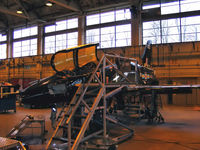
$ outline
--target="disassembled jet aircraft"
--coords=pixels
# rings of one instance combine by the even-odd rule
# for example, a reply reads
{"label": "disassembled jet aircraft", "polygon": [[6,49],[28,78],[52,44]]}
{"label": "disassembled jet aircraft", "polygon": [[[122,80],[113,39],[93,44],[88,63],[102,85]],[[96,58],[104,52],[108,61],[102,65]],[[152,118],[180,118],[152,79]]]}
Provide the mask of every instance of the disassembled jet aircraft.
{"label": "disassembled jet aircraft", "polygon": [[[100,148],[105,147],[109,148],[118,143],[125,140],[133,135],[133,130],[126,125],[118,121],[115,117],[119,111],[129,114],[130,110],[135,107],[138,108],[139,118],[143,118],[148,120],[148,122],[164,122],[164,119],[159,111],[159,98],[158,94],[162,93],[177,92],[191,92],[191,88],[199,88],[200,85],[164,86],[159,86],[153,70],[139,65],[136,59],[124,57],[114,54],[105,54],[104,52],[100,60],[97,56],[97,44],[89,44],[70,49],[59,51],[52,56],[51,63],[52,67],[57,73],[53,76],[36,82],[31,86],[24,90],[22,94],[23,96],[22,102],[25,104],[27,103],[32,105],[52,103],[58,100],[64,100],[66,104],[62,109],[57,119],[57,127],[47,145],[46,149],[64,149],[75,150],[81,147],[94,148],[96,141],[93,140],[101,141],[95,148],[99,147]],[[115,137],[108,136],[107,123],[110,122],[128,130],[123,135],[119,135]],[[92,142],[85,142],[92,139]]]}

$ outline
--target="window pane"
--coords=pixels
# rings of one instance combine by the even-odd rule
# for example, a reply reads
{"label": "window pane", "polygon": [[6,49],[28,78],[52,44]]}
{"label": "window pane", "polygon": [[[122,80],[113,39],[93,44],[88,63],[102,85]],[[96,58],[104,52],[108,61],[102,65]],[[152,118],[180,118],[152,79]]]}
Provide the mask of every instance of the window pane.
{"label": "window pane", "polygon": [[71,19],[67,20],[67,29],[76,28],[78,27],[78,19],[76,17],[75,19]]}
{"label": "window pane", "polygon": [[61,50],[67,48],[66,41],[66,34],[62,34],[60,35],[56,35],[56,51]]}
{"label": "window pane", "polygon": [[165,36],[166,35],[162,36],[162,43],[171,43],[180,42],[180,35],[169,35]]}
{"label": "window pane", "polygon": [[19,41],[21,42],[14,42],[14,47],[21,47],[21,43],[23,42]]}
{"label": "window pane", "polygon": [[5,35],[0,34],[0,42],[5,41],[7,40],[7,36]]}
{"label": "window pane", "polygon": [[100,22],[99,23],[100,19],[100,14],[93,14],[95,15],[90,15],[86,17],[86,23],[87,27],[89,25],[99,24]]}
{"label": "window pane", "polygon": [[114,20],[114,11],[109,12],[101,13],[101,23],[113,22]]}
{"label": "window pane", "polygon": [[74,32],[72,33],[68,33],[67,37],[68,35],[67,39],[68,37],[68,42],[67,47],[70,48],[68,47],[73,47],[78,45],[78,32]]}
{"label": "window pane", "polygon": [[0,59],[5,59],[6,57],[7,52],[6,54],[7,47],[6,49],[7,45],[8,44],[0,44]]}
{"label": "window pane", "polygon": [[163,3],[161,5],[161,14],[163,15],[164,14],[168,14],[179,13],[179,3],[177,0],[177,2]]}
{"label": "window pane", "polygon": [[127,46],[131,45],[131,24],[127,24],[129,25],[122,25],[116,26],[116,45],[117,47],[122,46]]}
{"label": "window pane", "polygon": [[131,45],[131,40],[129,39],[118,39],[116,42],[116,46],[118,47]]}
{"label": "window pane", "polygon": [[87,30],[86,33],[86,42],[87,44],[94,43],[99,43],[99,34],[100,30],[98,29],[90,29],[92,30]]}
{"label": "window pane", "polygon": [[31,29],[31,34],[29,35],[37,35],[38,33],[37,34],[38,30],[38,27],[31,27],[30,31]]}
{"label": "window pane", "polygon": [[172,27],[166,28],[162,28],[162,35],[167,35],[180,34],[180,27],[179,26],[177,27]]}
{"label": "window pane", "polygon": [[25,45],[27,46],[22,46],[22,56],[28,56],[30,47],[29,45]]}
{"label": "window pane", "polygon": [[21,55],[21,43],[23,42],[19,41],[21,42],[14,42],[13,45],[13,57],[20,57]]}
{"label": "window pane", "polygon": [[30,40],[25,40],[27,41],[22,41],[22,47],[25,46],[30,45]]}
{"label": "window pane", "polygon": [[22,55],[20,56],[29,56],[30,55],[29,51],[22,51]]}
{"label": "window pane", "polygon": [[15,31],[14,32],[14,39],[21,38],[22,37],[21,32],[21,30],[17,30]]}
{"label": "window pane", "polygon": [[65,19],[64,21],[60,21],[56,22],[56,31],[58,31],[67,29],[67,24]]}
{"label": "window pane", "polygon": [[30,48],[31,46],[30,51],[30,55],[37,55],[37,39],[33,39],[29,42],[31,42],[30,45],[31,43]]}
{"label": "window pane", "polygon": [[180,26],[180,20],[181,19],[178,18],[174,19],[162,20],[162,27],[175,27]]}
{"label": "window pane", "polygon": [[183,33],[182,35],[182,39],[184,42],[191,41],[196,41],[200,40],[200,38],[198,34],[196,33]]}
{"label": "window pane", "polygon": [[182,26],[182,34],[187,33],[194,33],[199,34],[200,32],[200,24],[198,25],[194,25],[188,26],[190,25],[184,26]]}
{"label": "window pane", "polygon": [[21,57],[21,48],[19,47],[18,47],[14,48],[13,58],[14,57]]}
{"label": "window pane", "polygon": [[76,32],[72,32],[74,33],[68,33],[68,40],[71,39],[77,39],[78,35],[78,33]]}
{"label": "window pane", "polygon": [[45,29],[45,33],[54,32],[55,30],[56,25],[49,25],[51,26],[46,26]]}
{"label": "window pane", "polygon": [[148,22],[143,22],[143,29],[155,29],[155,28],[159,29],[160,27],[160,21],[152,21]]}
{"label": "window pane", "polygon": [[67,45],[68,48],[77,46],[77,40],[75,39],[69,39],[68,42],[68,47]]}
{"label": "window pane", "polygon": [[121,10],[117,10],[116,13],[116,21],[122,20],[131,19],[131,14],[130,9],[125,9]]}
{"label": "window pane", "polygon": [[115,47],[115,27],[104,27],[106,28],[101,28],[101,48],[111,47]]}
{"label": "window pane", "polygon": [[195,25],[200,24],[200,16],[192,16],[194,17],[189,17],[181,18],[181,24],[182,26],[191,25]]}
{"label": "window pane", "polygon": [[200,2],[200,0],[182,0],[181,3],[181,12],[183,12],[194,11],[199,10]]}
{"label": "window pane", "polygon": [[55,53],[55,49],[56,51],[55,46],[55,36],[47,36],[49,37],[45,37],[45,54]]}
{"label": "window pane", "polygon": [[160,32],[160,21],[152,21],[148,22],[144,22],[143,25],[143,44],[145,45],[148,40],[152,40],[152,43],[155,44],[161,43],[160,38],[161,33]]}
{"label": "window pane", "polygon": [[30,36],[30,29],[28,28],[24,29],[22,31],[22,37],[25,37]]}

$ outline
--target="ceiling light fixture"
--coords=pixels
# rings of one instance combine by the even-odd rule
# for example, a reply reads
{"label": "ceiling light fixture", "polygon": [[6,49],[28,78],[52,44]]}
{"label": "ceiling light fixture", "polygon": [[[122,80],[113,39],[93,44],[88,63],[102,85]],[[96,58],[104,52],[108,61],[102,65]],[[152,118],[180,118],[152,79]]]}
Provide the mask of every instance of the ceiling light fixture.
{"label": "ceiling light fixture", "polygon": [[22,9],[19,9],[15,12],[18,14],[22,14],[23,13]]}
{"label": "ceiling light fixture", "polygon": [[49,7],[50,7],[54,4],[52,3],[48,1],[47,1],[45,5]]}

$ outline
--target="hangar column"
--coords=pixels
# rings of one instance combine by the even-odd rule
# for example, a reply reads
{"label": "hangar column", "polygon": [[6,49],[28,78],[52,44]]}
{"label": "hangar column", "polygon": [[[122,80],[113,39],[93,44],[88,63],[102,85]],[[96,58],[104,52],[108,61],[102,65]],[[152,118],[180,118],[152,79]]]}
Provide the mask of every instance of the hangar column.
{"label": "hangar column", "polygon": [[9,81],[10,77],[10,58],[13,58],[13,29],[11,29],[9,28],[7,35],[7,50],[6,57],[8,60],[6,67],[6,69],[5,69],[7,74],[6,78],[4,78],[5,81]]}
{"label": "hangar column", "polygon": [[43,25],[38,25],[38,35],[37,40],[38,38],[37,47],[37,55],[41,55],[44,54],[43,49],[43,32],[44,34],[43,29]]}
{"label": "hangar column", "polygon": [[36,78],[38,79],[42,79],[43,78],[42,73],[43,58],[44,52],[44,46],[43,42],[44,43],[43,41],[44,37],[43,39],[44,32],[43,32],[44,30],[43,25],[38,25],[38,34],[37,41],[38,39],[37,46],[37,55],[39,55],[39,62],[38,60],[36,65],[37,67],[37,74]]}
{"label": "hangar column", "polygon": [[142,25],[141,12],[140,14],[141,10],[141,4],[137,5],[139,6],[133,5],[131,6],[132,26],[131,30],[132,34],[131,32],[132,40],[132,46],[135,46],[142,45]]}
{"label": "hangar column", "polygon": [[80,15],[78,18],[78,45],[86,44],[85,43],[85,32],[86,22],[85,15]]}
{"label": "hangar column", "polygon": [[7,54],[6,58],[12,58],[13,56],[13,29],[9,29],[7,35]]}

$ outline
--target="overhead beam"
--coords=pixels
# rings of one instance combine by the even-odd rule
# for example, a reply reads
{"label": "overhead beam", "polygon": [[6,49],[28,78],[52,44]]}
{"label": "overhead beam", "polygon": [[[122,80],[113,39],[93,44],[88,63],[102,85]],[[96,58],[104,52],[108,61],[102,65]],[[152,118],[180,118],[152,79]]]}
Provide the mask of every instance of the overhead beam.
{"label": "overhead beam", "polygon": [[71,1],[67,3],[66,1],[62,0],[48,0],[51,2],[56,4],[60,6],[68,9],[73,11],[80,12],[81,11],[77,4],[76,2],[75,4],[75,2],[71,0]]}
{"label": "overhead beam", "polygon": [[2,13],[11,15],[19,17],[26,19],[30,19],[28,17],[22,14],[18,14],[14,11],[12,11],[8,9],[5,7],[0,6],[0,12],[2,12]]}
{"label": "overhead beam", "polygon": [[7,17],[5,16],[7,15],[1,14],[0,17],[0,22],[2,22],[6,28],[7,27],[9,26]]}

